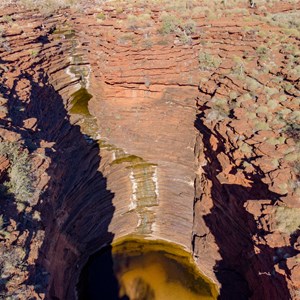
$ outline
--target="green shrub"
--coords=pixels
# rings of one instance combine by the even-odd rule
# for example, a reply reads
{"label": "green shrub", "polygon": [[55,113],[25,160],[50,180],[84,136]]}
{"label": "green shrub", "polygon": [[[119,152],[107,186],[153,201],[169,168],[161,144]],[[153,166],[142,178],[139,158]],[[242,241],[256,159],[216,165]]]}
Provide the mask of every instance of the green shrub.
{"label": "green shrub", "polygon": [[269,108],[266,106],[262,105],[260,106],[256,109],[256,113],[260,113],[267,114],[269,112]]}
{"label": "green shrub", "polygon": [[288,124],[285,129],[285,132],[287,136],[293,139],[297,142],[299,142],[300,140],[300,125],[299,125],[296,123],[290,123],[292,124]]}
{"label": "green shrub", "polygon": [[234,56],[233,59],[234,65],[232,71],[233,69],[233,73],[240,76],[244,76],[245,70],[245,64],[242,58],[237,56]]}
{"label": "green shrub", "polygon": [[6,6],[14,4],[13,1],[14,0],[1,0],[0,4],[0,8],[6,7]]}
{"label": "green shrub", "polygon": [[1,19],[1,21],[5,22],[6,23],[12,23],[13,21],[13,20],[12,16],[8,15],[4,15]]}
{"label": "green shrub", "polygon": [[48,14],[58,10],[62,8],[73,7],[73,8],[80,4],[80,0],[20,0],[20,3],[26,7],[26,8],[33,9],[38,9],[41,13]]}
{"label": "green shrub", "polygon": [[252,148],[249,144],[242,142],[241,146],[239,148],[241,152],[245,154],[249,154],[252,153]]}
{"label": "green shrub", "polygon": [[195,33],[196,31],[196,25],[195,21],[191,20],[193,19],[189,19],[187,20],[183,23],[182,28],[186,35],[191,35]]}
{"label": "green shrub", "polygon": [[119,44],[126,44],[130,42],[133,44],[136,44],[136,40],[135,35],[133,32],[123,33],[119,38],[118,41]]}
{"label": "green shrub", "polygon": [[180,42],[184,44],[190,44],[191,42],[191,37],[189,36],[183,31],[179,36]]}
{"label": "green shrub", "polygon": [[268,53],[269,49],[266,47],[268,46],[262,45],[258,46],[256,49],[256,53],[262,58],[266,57],[266,56]]}
{"label": "green shrub", "polygon": [[[18,279],[18,274],[25,265],[24,260],[26,256],[25,250],[20,246],[11,245],[10,247],[4,246],[0,247],[0,299],[21,299],[18,297],[13,297],[15,296],[9,297],[13,294],[8,295],[6,292],[6,286],[10,281],[13,285]],[[9,235],[8,231],[7,233],[8,237]]]}
{"label": "green shrub", "polygon": [[196,32],[196,23],[191,19],[183,20],[179,18],[174,15],[172,15],[164,13],[161,17],[161,26],[159,30],[159,33],[165,35],[169,34],[174,33],[178,36],[181,43],[186,44],[190,44],[192,40],[190,36]]}
{"label": "green shrub", "polygon": [[278,106],[278,101],[274,100],[270,100],[267,102],[267,106],[271,109],[273,110],[274,109]]}
{"label": "green shrub", "polygon": [[225,111],[219,110],[214,110],[212,109],[206,116],[206,120],[209,121],[221,121],[227,118],[228,116],[228,115]]}
{"label": "green shrub", "polygon": [[257,80],[250,77],[246,77],[245,83],[247,84],[247,87],[249,91],[254,92],[258,90],[261,86],[261,85]]}
{"label": "green shrub", "polygon": [[21,144],[14,142],[0,142],[0,155],[6,155],[10,162],[10,166],[8,172],[9,180],[3,183],[9,193],[14,195],[16,201],[23,202],[30,202],[34,190],[33,187],[33,183],[34,179],[31,170],[30,156],[29,155],[27,149],[24,149]]}
{"label": "green shrub", "polygon": [[96,17],[97,19],[101,20],[105,20],[106,19],[106,15],[102,12],[101,12],[97,14]]}
{"label": "green shrub", "polygon": [[200,50],[199,53],[198,60],[200,65],[200,69],[205,70],[210,70],[218,68],[222,62],[221,58]]}
{"label": "green shrub", "polygon": [[300,208],[279,207],[278,206],[275,210],[275,216],[276,226],[279,231],[289,234],[291,234],[297,230],[300,229]]}
{"label": "green shrub", "polygon": [[168,34],[173,33],[177,30],[180,23],[179,18],[173,15],[164,14],[161,19],[162,20],[161,27],[159,31],[162,34]]}
{"label": "green shrub", "polygon": [[143,42],[143,46],[147,49],[148,49],[152,48],[153,44],[153,41],[149,38],[145,38]]}
{"label": "green shrub", "polygon": [[151,21],[152,23],[151,16],[151,15],[147,13],[143,13],[145,14],[136,15],[130,14],[127,16],[128,26],[129,29],[135,30],[139,28],[145,28],[151,26]]}
{"label": "green shrub", "polygon": [[0,215],[0,231],[3,229],[4,223],[3,215]]}
{"label": "green shrub", "polygon": [[254,121],[254,126],[257,131],[266,130],[270,130],[270,127],[268,123],[263,120],[264,121],[262,121],[258,119]]}
{"label": "green shrub", "polygon": [[236,100],[238,96],[238,93],[235,91],[231,91],[229,94],[229,98],[232,100]]}

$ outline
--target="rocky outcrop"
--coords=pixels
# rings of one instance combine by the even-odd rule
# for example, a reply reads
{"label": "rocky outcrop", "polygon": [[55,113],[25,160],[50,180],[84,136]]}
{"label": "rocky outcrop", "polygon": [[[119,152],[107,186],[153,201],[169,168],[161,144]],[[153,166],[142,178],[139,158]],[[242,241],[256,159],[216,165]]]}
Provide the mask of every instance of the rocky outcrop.
{"label": "rocky outcrop", "polygon": [[[180,245],[192,253],[199,268],[220,287],[220,297],[224,299],[297,299],[299,256],[298,218],[299,214],[299,126],[299,75],[295,50],[299,46],[296,33],[267,22],[260,10],[232,11],[233,16],[226,12],[217,20],[200,12],[192,17],[195,28],[189,31],[182,22],[173,33],[160,34],[163,19],[158,8],[150,7],[146,17],[144,6],[116,7],[107,4],[97,8],[87,5],[84,13],[66,10],[47,18],[37,12],[6,9],[2,14],[1,67],[1,136],[3,140],[20,143],[20,149],[27,149],[32,157],[35,191],[30,202],[20,205],[6,195],[1,206],[1,214],[5,220],[1,240],[4,252],[25,250],[22,260],[12,263],[10,270],[4,263],[5,289],[8,294],[54,299],[74,299],[80,271],[90,255],[119,238],[129,235],[170,241]],[[299,11],[298,5],[284,4],[281,9],[268,7],[275,20],[292,11]],[[1,180],[6,181],[9,160],[0,157]]]}

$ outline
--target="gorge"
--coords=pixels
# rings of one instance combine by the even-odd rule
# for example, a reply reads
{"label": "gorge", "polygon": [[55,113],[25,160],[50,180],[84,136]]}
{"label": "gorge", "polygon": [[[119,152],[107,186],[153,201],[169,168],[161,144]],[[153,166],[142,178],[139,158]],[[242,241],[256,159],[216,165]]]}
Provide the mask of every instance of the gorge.
{"label": "gorge", "polygon": [[[107,290],[115,294],[98,299],[167,299],[160,295],[155,281],[148,285],[142,281],[136,282],[127,271],[122,271],[129,283],[122,287],[115,268],[128,265],[148,267],[147,261],[155,261],[167,271],[165,275],[159,268],[148,272],[162,277],[167,282],[181,282],[172,270],[183,268],[179,273],[191,283],[193,274],[195,282],[192,286],[201,299],[300,299],[300,200],[300,117],[299,20],[300,3],[296,2],[263,2],[264,6],[249,8],[247,3],[174,2],[173,6],[166,1],[137,1],[97,2],[87,1],[78,8],[68,7],[45,13],[27,6],[8,5],[0,12],[0,81],[0,136],[1,140],[0,159],[1,198],[0,213],[1,296],[5,299],[84,299],[90,283],[92,265],[99,257],[109,265],[102,278],[111,276],[116,288]],[[132,282],[148,295],[137,296],[140,291],[131,291]],[[145,281],[150,280],[137,266],[139,276]],[[25,182],[29,188],[24,191],[18,186]],[[24,161],[30,168],[19,166]]]}

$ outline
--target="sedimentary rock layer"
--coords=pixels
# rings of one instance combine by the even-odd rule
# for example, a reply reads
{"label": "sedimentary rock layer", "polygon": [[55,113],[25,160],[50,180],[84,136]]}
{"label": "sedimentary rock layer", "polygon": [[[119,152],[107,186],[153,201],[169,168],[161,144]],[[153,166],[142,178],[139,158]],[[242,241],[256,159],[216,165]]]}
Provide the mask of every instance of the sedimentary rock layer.
{"label": "sedimentary rock layer", "polygon": [[[30,204],[23,208],[6,200],[1,213],[10,222],[9,235],[0,241],[8,250],[16,243],[25,249],[26,268],[15,267],[16,276],[5,287],[11,292],[19,284],[24,299],[36,294],[49,299],[74,299],[80,271],[90,255],[118,238],[128,235],[173,241],[192,253],[200,269],[220,286],[220,297],[238,299],[284,299],[295,298],[299,283],[299,239],[295,231],[289,232],[278,225],[278,213],[284,208],[299,209],[299,176],[291,164],[300,158],[291,155],[299,146],[289,130],[290,123],[284,122],[277,116],[284,114],[286,120],[298,122],[299,73],[290,72],[286,66],[296,67],[297,62],[290,58],[291,47],[299,46],[296,37],[250,13],[246,21],[239,12],[214,21],[201,14],[193,18],[197,28],[186,44],[176,34],[162,35],[157,31],[162,23],[157,8],[150,9],[151,17],[147,26],[133,26],[127,22],[125,7],[122,11],[108,5],[99,8],[87,8],[83,14],[66,10],[47,18],[37,12],[8,9],[2,14],[3,38],[1,45],[1,106],[1,136],[3,140],[19,143],[32,154],[36,180],[36,191]],[[5,180],[10,163],[6,156],[0,156],[1,181]],[[285,4],[280,9],[268,8],[276,17],[285,11],[300,10],[297,5]],[[270,32],[274,34],[271,51],[260,46],[270,41],[267,36]],[[137,7],[130,12],[139,16],[141,8]],[[11,22],[3,16],[10,16]]]}

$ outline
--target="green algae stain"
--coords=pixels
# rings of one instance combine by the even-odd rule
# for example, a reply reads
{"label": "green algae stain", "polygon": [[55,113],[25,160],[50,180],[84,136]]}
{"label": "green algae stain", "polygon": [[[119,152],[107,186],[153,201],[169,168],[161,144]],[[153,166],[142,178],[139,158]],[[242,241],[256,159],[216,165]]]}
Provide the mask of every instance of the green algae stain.
{"label": "green algae stain", "polygon": [[157,164],[151,163],[146,162],[144,159],[138,156],[134,155],[126,154],[124,153],[110,163],[112,164],[110,165],[117,165],[125,163],[129,163],[131,165],[127,166],[126,165],[126,169],[137,170],[142,170],[157,166]]}
{"label": "green algae stain", "polygon": [[91,115],[88,108],[88,103],[89,101],[92,97],[92,95],[88,93],[87,89],[86,89],[82,87],[77,91],[71,95],[72,99],[71,104],[72,104],[72,108],[70,109],[70,113],[74,114],[78,114],[86,116],[91,116]]}
{"label": "green algae stain", "polygon": [[75,30],[67,27],[63,28],[62,27],[60,28],[56,28],[53,32],[54,35],[64,35],[65,39],[72,39],[75,35]]}
{"label": "green algae stain", "polygon": [[125,163],[135,164],[138,163],[145,161],[140,157],[135,155],[125,155],[122,157],[118,158],[113,161],[112,161],[111,165],[115,165]]}
{"label": "green algae stain", "polygon": [[133,165],[129,167],[127,167],[125,168],[136,170],[142,170],[147,169],[149,168],[158,166],[158,165],[153,163],[149,163],[144,161],[145,162],[143,162],[136,164]]}
{"label": "green algae stain", "polygon": [[115,159],[110,164],[110,166],[124,165],[125,169],[130,170],[129,178],[132,185],[131,209],[135,209],[139,217],[140,222],[136,229],[136,234],[143,235],[149,235],[152,231],[152,226],[155,220],[155,212],[151,211],[153,207],[158,205],[158,191],[156,179],[157,173],[157,164],[147,162],[143,158],[136,155],[125,153],[123,149],[115,147],[104,140],[98,140],[98,143],[101,150],[111,151],[114,153]]}
{"label": "green algae stain", "polygon": [[98,142],[98,144],[100,148],[100,150],[112,151],[116,153],[121,152],[123,155],[124,153],[124,151],[120,148],[119,148],[112,144],[109,144],[106,140],[102,139],[99,139]]}

